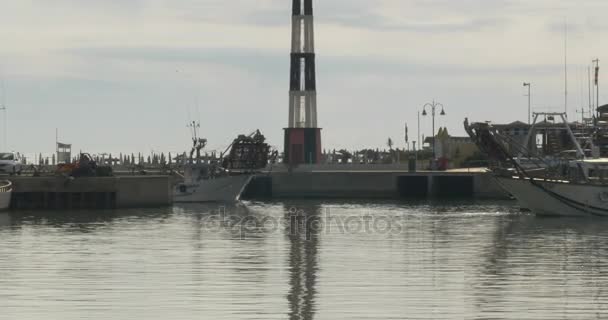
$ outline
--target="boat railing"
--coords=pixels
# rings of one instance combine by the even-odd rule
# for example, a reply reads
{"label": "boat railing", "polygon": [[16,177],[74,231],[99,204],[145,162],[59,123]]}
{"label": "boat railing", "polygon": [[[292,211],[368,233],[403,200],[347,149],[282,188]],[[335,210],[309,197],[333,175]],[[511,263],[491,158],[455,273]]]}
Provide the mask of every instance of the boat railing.
{"label": "boat railing", "polygon": [[8,181],[0,181],[0,192],[11,192],[12,190],[12,182]]}

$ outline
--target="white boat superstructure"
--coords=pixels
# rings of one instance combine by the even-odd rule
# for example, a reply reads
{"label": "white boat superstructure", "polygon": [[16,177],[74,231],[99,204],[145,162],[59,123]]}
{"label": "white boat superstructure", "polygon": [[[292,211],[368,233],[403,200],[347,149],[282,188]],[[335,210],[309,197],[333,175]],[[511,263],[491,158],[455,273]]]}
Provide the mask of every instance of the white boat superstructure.
{"label": "white boat superstructure", "polygon": [[6,181],[0,181],[0,210],[5,210],[9,208],[10,206],[12,191],[12,183],[9,181],[4,180]]}

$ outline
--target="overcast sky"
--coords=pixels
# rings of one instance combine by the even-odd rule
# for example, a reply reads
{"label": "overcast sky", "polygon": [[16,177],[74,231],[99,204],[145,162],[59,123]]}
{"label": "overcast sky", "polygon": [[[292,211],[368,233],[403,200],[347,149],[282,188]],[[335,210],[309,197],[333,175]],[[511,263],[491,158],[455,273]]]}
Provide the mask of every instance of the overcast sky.
{"label": "overcast sky", "polygon": [[[9,147],[15,151],[52,153],[54,149],[55,128],[59,128],[60,141],[74,144],[74,149],[92,152],[184,151],[190,146],[187,120],[198,119],[212,149],[225,147],[237,134],[261,129],[272,145],[282,148],[282,129],[287,123],[291,0],[0,0],[0,76],[4,81],[5,102],[8,107]],[[324,148],[384,147],[389,136],[402,148],[404,122],[410,125],[410,140],[416,140],[416,115],[422,105],[435,99],[444,104],[447,116],[438,118],[436,126],[445,125],[452,134],[463,135],[462,122],[466,116],[476,121],[508,122],[526,119],[527,103],[522,82],[532,82],[533,107],[537,110],[564,110],[564,20],[568,25],[569,95],[570,117],[580,117],[573,109],[587,104],[587,67],[595,57],[608,63],[608,46],[606,42],[608,2],[604,0],[565,1],[556,0],[315,0],[319,124],[323,129]],[[421,134],[430,135],[431,118],[421,118]],[[608,103],[608,88],[599,94],[601,102]]]}

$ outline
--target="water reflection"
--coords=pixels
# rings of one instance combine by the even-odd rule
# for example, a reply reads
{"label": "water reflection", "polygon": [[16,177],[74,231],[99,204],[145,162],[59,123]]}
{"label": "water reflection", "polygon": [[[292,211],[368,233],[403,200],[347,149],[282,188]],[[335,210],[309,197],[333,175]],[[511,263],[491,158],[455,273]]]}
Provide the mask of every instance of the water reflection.
{"label": "water reflection", "polygon": [[0,213],[0,318],[123,319],[270,319],[326,319],[467,318],[534,319],[557,318],[579,319],[606,318],[608,271],[608,219],[544,219],[517,212],[515,205],[483,202],[325,202],[289,201],[228,206],[213,204],[180,205],[173,208],[87,212],[18,212]]}
{"label": "water reflection", "polygon": [[117,220],[150,219],[158,219],[162,221],[167,218],[173,213],[173,209],[168,207],[163,208],[145,209],[98,210],[63,210],[13,211],[5,213],[13,226],[28,225],[44,225],[62,228],[82,227],[84,232],[98,226],[102,226]]}
{"label": "water reflection", "polygon": [[513,310],[514,315],[526,315],[523,311],[545,313],[559,314],[564,318],[600,319],[605,317],[606,307],[606,288],[608,272],[604,270],[608,249],[608,220],[600,219],[552,218],[537,217],[533,215],[503,216],[495,221],[496,225],[494,234],[483,250],[483,260],[478,269],[479,274],[472,278],[478,313],[489,314]]}
{"label": "water reflection", "polygon": [[289,287],[287,298],[289,305],[289,319],[296,320],[310,320],[314,318],[315,310],[315,301],[318,264],[319,233],[322,228],[320,206],[309,205],[305,206],[292,205],[284,207],[285,213],[285,220],[289,222],[285,231],[287,237],[289,241],[289,264],[290,268]]}
{"label": "water reflection", "polygon": [[2,228],[11,226],[12,222],[12,220],[10,214],[7,212],[1,212],[0,210],[0,230],[1,232]]}

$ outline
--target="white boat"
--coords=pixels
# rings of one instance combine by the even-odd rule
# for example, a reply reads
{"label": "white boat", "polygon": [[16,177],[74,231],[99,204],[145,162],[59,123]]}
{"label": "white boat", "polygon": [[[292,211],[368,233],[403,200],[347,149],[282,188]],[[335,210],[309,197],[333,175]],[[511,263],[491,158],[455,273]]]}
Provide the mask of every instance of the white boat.
{"label": "white boat", "polygon": [[521,206],[541,215],[581,215],[608,216],[608,158],[592,159],[572,160],[559,170],[562,178],[548,178],[517,175],[497,175],[496,178],[502,187],[516,198]]}
{"label": "white boat", "polygon": [[250,173],[233,173],[222,168],[207,164],[188,164],[184,170],[184,182],[179,184],[174,188],[173,197],[174,202],[178,203],[197,202],[234,202],[239,200],[242,193],[254,175]]}
{"label": "white boat", "polygon": [[0,181],[0,210],[5,210],[9,208],[10,206],[12,191],[12,183],[9,181]]}
{"label": "white boat", "polygon": [[[559,155],[548,157],[532,156],[525,162],[520,161],[504,148],[503,138],[486,125],[469,126],[465,120],[465,128],[481,149],[485,151],[490,157],[511,168],[506,168],[501,165],[494,169],[495,176],[499,184],[518,201],[520,206],[539,215],[564,216],[608,216],[608,159],[602,158],[589,159],[578,140],[572,132],[566,120],[565,114],[557,113],[535,113],[534,125],[539,115],[560,116],[566,131],[575,147],[570,156]],[[592,141],[588,141],[593,154],[599,154]],[[533,137],[534,124],[527,137],[526,141]],[[530,153],[526,145],[522,153]]]}
{"label": "white boat", "polygon": [[517,199],[521,207],[528,209],[539,215],[562,216],[608,216],[608,186],[603,185],[583,184],[573,183],[569,181],[561,180],[549,180],[536,178],[504,177],[497,177],[497,179],[500,185]]}

